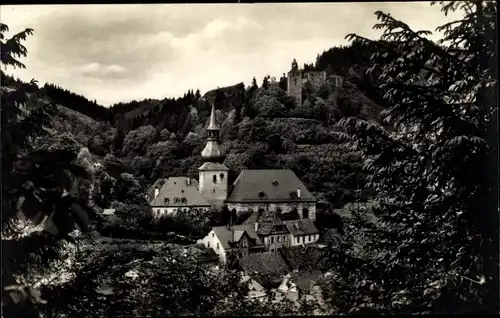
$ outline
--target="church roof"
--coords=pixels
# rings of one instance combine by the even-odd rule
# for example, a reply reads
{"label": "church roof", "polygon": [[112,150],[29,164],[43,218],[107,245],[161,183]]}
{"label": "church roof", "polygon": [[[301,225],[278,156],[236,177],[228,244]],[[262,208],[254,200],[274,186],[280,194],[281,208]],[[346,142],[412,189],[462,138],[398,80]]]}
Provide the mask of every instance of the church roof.
{"label": "church roof", "polygon": [[[317,201],[291,169],[263,169],[261,170],[243,170],[234,183],[232,192],[227,201],[232,203],[245,202],[313,202]],[[297,189],[300,189],[300,197],[297,197]]]}
{"label": "church roof", "polygon": [[[154,207],[161,207],[165,206],[174,207],[178,206],[180,207],[199,206],[208,207],[212,205],[199,193],[198,183],[195,179],[186,177],[171,177],[166,179],[164,184],[161,188],[157,197],[151,201],[150,205]],[[175,202],[175,197],[180,199],[185,198],[186,202]],[[188,179],[190,179],[191,184],[188,186]],[[167,204],[164,199],[169,199]]]}

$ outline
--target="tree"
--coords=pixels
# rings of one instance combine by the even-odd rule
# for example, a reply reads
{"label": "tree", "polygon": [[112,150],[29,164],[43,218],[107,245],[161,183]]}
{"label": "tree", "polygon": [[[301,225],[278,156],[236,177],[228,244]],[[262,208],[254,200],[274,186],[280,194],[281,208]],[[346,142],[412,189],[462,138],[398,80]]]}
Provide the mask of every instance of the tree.
{"label": "tree", "polygon": [[265,76],[263,79],[262,86],[263,89],[268,89],[269,76]]}
{"label": "tree", "polygon": [[[1,86],[1,103],[2,107],[1,126],[2,143],[1,147],[2,175],[2,247],[10,246],[9,251],[23,249],[23,243],[32,238],[29,252],[2,257],[2,293],[6,295],[2,302],[2,309],[5,316],[17,315],[28,317],[38,317],[38,306],[44,303],[39,292],[29,284],[29,280],[21,281],[30,270],[40,270],[32,267],[33,256],[41,260],[38,265],[50,265],[50,258],[54,256],[60,237],[65,238],[73,229],[76,222],[82,229],[86,230],[88,218],[86,204],[74,190],[78,187],[77,177],[88,177],[87,173],[76,161],[77,154],[60,144],[34,149],[37,139],[51,137],[46,127],[50,127],[51,117],[56,111],[54,105],[42,103],[36,96],[38,89],[36,81],[32,81],[15,89]],[[4,33],[9,30],[7,25],[0,23],[0,40],[1,62],[3,66],[22,68],[26,67],[17,58],[27,56],[27,49],[20,43],[33,33],[33,29],[27,29],[6,40]],[[19,225],[21,219],[26,219],[37,225],[41,224],[45,226],[43,232],[31,234]]]}
{"label": "tree", "polygon": [[[495,105],[489,97],[496,92],[497,74],[491,63],[496,57],[494,38],[496,8],[493,3],[477,1],[442,3],[443,12],[459,9],[464,11],[464,18],[437,28],[446,32],[444,38],[437,43],[428,39],[429,31],[414,31],[406,24],[385,13],[376,11],[380,23],[374,27],[385,31],[380,40],[374,41],[352,34],[347,36],[372,49],[373,71],[379,70],[385,99],[390,107],[383,113],[386,123],[391,125],[392,130],[353,118],[343,119],[340,124],[350,135],[353,148],[364,151],[365,169],[373,174],[369,179],[368,186],[374,187],[380,195],[382,206],[374,211],[379,221],[374,224],[376,231],[370,231],[369,253],[379,254],[366,268],[372,268],[356,279],[362,286],[370,286],[369,299],[371,311],[400,313],[435,312],[447,313],[460,312],[498,312],[498,257],[498,230],[498,216],[495,201],[498,202],[498,193],[487,173],[498,179],[498,167],[494,168],[493,159],[497,153],[491,137],[496,115],[490,114]],[[360,311],[368,300],[351,300],[352,312]],[[363,297],[367,295],[360,288],[354,292]],[[358,219],[357,227],[366,225],[365,221]],[[383,299],[392,301],[392,306],[386,307]]]}

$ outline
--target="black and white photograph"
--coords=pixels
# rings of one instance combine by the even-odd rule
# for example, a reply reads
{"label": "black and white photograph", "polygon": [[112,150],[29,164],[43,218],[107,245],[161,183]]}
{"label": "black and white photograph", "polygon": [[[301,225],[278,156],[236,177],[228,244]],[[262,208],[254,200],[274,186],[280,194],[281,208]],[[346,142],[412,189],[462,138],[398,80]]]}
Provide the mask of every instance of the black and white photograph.
{"label": "black and white photograph", "polygon": [[0,110],[1,145],[2,293],[1,318],[140,317],[197,316],[309,316],[475,314],[500,314],[499,273],[498,41],[496,1],[474,1],[201,3],[19,4],[12,2],[0,6],[1,99]]}

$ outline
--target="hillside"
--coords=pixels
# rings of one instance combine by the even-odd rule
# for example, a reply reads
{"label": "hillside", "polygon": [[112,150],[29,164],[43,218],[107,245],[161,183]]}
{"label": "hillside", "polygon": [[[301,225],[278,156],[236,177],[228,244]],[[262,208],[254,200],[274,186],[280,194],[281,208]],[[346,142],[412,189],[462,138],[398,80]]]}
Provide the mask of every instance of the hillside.
{"label": "hillside", "polygon": [[[112,156],[121,168],[118,170],[131,172],[146,187],[152,184],[157,178],[175,175],[189,175],[197,178],[197,169],[202,163],[199,155],[204,143],[205,131],[212,100],[216,103],[217,117],[222,127],[221,135],[223,147],[227,152],[226,165],[233,170],[231,180],[244,168],[292,168],[318,198],[332,207],[340,207],[354,198],[354,190],[363,186],[365,175],[362,171],[360,155],[348,149],[339,135],[336,123],[340,118],[353,116],[374,122],[378,121],[382,107],[372,99],[379,93],[372,78],[364,75],[369,64],[367,60],[369,52],[355,42],[352,46],[332,49],[318,56],[316,65],[305,65],[306,68],[322,69],[343,76],[343,86],[337,90],[325,85],[318,91],[310,91],[304,87],[304,105],[295,105],[281,87],[258,87],[255,82],[250,88],[241,83],[208,91],[202,96],[196,91],[189,90],[182,98],[157,100],[149,99],[118,104],[106,109],[78,95],[51,84],[40,88],[40,97],[58,104],[58,113],[53,117],[55,133],[68,134],[82,147],[88,148],[95,160],[101,161]],[[12,86],[16,80],[7,77]]]}

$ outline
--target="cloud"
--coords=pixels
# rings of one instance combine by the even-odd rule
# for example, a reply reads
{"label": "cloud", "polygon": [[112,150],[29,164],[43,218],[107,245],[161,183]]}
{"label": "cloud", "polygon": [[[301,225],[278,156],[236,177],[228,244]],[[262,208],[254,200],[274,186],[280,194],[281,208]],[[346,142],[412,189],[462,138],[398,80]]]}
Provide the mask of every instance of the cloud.
{"label": "cloud", "polygon": [[7,24],[13,32],[29,27],[35,30],[34,36],[27,38],[28,57],[23,60],[28,69],[12,71],[15,75],[27,80],[34,77],[41,82],[52,82],[106,105],[131,99],[158,98],[180,96],[189,89],[199,88],[202,92],[243,81],[248,85],[254,75],[260,83],[265,75],[280,76],[289,69],[291,60],[295,57],[300,64],[314,62],[316,55],[333,46],[346,45],[345,35],[353,32],[371,38],[379,37],[380,32],[371,28],[377,22],[373,13],[377,10],[388,12],[406,22],[415,29],[433,29],[446,21],[455,19],[456,15],[445,18],[438,7],[429,7],[428,3],[315,3],[307,4],[273,3],[269,4],[200,4],[86,5],[2,6],[2,22]]}

